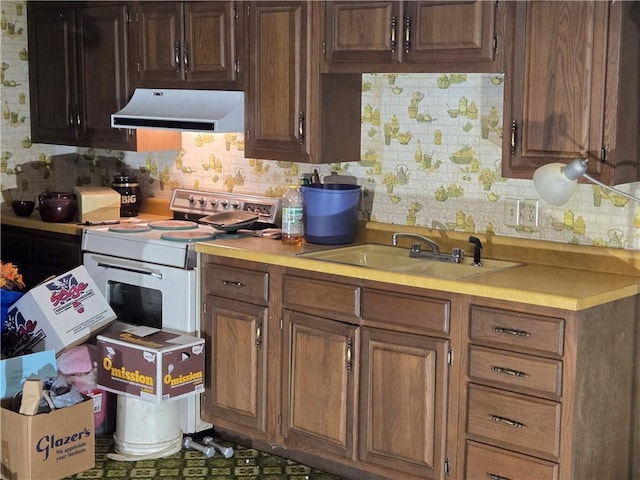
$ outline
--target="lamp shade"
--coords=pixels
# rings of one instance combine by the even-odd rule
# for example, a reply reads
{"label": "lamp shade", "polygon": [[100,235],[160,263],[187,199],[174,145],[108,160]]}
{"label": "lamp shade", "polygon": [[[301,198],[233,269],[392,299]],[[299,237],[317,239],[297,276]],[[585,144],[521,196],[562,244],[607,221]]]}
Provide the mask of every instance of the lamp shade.
{"label": "lamp shade", "polygon": [[533,178],[535,189],[542,199],[551,205],[558,206],[562,205],[568,201],[575,192],[577,188],[577,181],[568,177],[565,173],[565,169],[566,165],[561,163],[550,163],[536,169]]}

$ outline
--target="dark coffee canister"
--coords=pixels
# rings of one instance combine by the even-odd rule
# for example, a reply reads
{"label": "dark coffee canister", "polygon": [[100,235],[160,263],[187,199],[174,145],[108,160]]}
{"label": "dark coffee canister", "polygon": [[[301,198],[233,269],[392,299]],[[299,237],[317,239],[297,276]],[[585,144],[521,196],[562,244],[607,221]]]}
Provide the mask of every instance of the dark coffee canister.
{"label": "dark coffee canister", "polygon": [[141,192],[139,184],[135,176],[123,175],[115,175],[112,185],[112,188],[121,195],[121,200],[120,217],[133,217],[139,215],[141,200]]}

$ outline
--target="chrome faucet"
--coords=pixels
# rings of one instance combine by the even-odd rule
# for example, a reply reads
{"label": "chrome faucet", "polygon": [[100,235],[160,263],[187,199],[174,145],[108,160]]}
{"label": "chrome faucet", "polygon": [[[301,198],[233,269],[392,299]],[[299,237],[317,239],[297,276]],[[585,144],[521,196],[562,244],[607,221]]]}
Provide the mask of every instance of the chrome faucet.
{"label": "chrome faucet", "polygon": [[[461,263],[464,257],[463,251],[459,248],[454,248],[451,254],[447,254],[441,253],[439,245],[434,241],[421,235],[408,233],[402,233],[398,232],[393,234],[392,239],[392,244],[397,247],[398,243],[398,239],[404,237],[413,239],[410,249],[409,256],[413,258],[429,258],[444,262],[457,263]],[[430,247],[430,251],[423,251],[420,242]]]}

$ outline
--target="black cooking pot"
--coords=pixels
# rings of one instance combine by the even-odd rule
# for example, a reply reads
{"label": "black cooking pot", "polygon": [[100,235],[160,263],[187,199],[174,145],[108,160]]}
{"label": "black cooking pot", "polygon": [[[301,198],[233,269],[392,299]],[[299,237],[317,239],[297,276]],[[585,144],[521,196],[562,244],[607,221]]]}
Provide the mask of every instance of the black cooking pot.
{"label": "black cooking pot", "polygon": [[69,192],[49,192],[41,194],[38,198],[39,200],[39,211],[41,219],[45,222],[64,223],[74,220],[77,206],[74,194]]}

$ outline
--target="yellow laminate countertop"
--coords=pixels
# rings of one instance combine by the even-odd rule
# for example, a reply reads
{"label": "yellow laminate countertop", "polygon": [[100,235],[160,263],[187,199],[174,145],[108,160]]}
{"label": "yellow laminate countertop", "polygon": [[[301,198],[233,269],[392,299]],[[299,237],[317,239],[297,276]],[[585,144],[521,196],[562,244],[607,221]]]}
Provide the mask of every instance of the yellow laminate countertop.
{"label": "yellow laminate countertop", "polygon": [[222,238],[196,244],[196,251],[200,253],[264,263],[311,271],[422,288],[511,301],[574,311],[578,311],[619,299],[640,294],[640,275],[624,275],[537,264],[527,264],[509,269],[458,280],[448,280],[412,274],[392,272],[365,267],[341,264],[302,257],[298,254],[331,248],[327,246],[305,244],[300,247],[285,245],[277,240],[249,237],[229,239]]}

